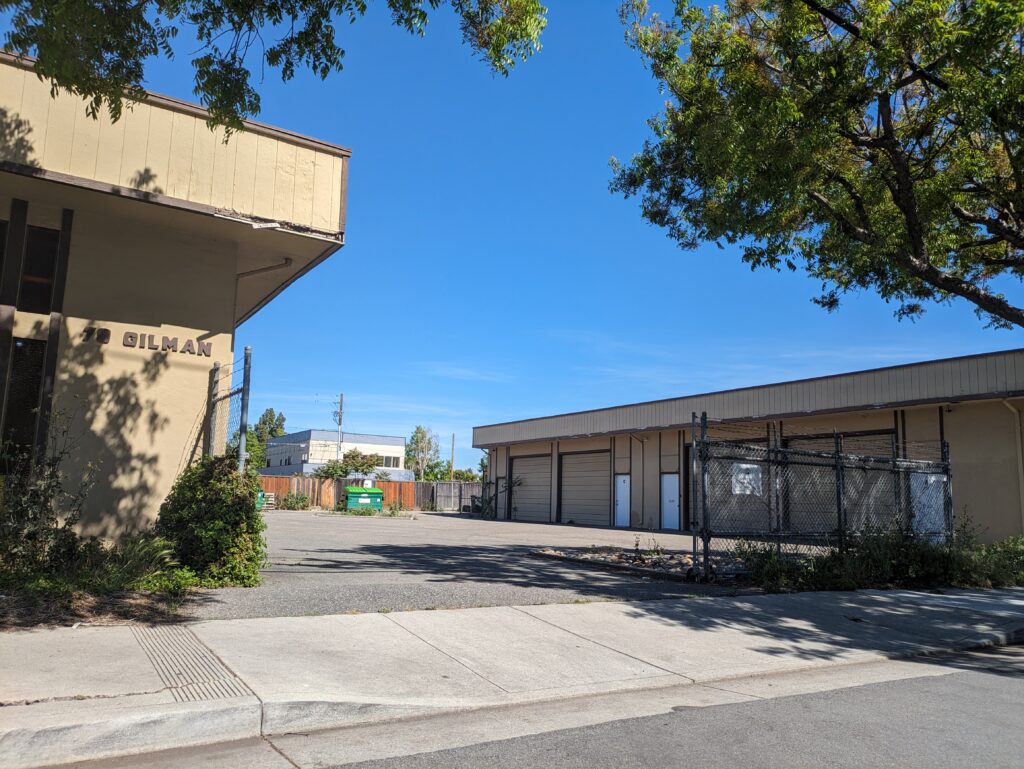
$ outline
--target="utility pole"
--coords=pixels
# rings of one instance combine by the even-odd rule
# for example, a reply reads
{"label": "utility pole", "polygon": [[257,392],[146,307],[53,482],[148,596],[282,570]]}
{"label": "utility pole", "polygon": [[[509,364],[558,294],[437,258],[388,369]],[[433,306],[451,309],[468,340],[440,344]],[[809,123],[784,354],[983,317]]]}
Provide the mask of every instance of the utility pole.
{"label": "utility pole", "polygon": [[449,477],[449,481],[453,481],[454,475],[455,444],[455,434],[453,431],[452,435],[451,450],[451,457]]}
{"label": "utility pole", "polygon": [[338,427],[338,439],[336,457],[337,461],[340,461],[342,457],[341,450],[343,434],[342,430],[343,418],[343,393],[339,393],[338,408],[336,419]]}

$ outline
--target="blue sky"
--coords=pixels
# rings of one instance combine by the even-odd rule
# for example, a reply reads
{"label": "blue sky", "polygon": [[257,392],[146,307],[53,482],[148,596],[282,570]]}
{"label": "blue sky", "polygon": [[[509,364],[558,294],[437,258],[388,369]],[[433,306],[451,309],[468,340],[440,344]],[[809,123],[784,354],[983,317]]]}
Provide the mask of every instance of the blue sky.
{"label": "blue sky", "polygon": [[[455,432],[458,466],[476,465],[480,453],[470,447],[472,425],[871,367],[1024,346],[1024,332],[986,330],[965,303],[932,308],[917,323],[895,321],[892,308],[871,295],[850,296],[838,313],[828,314],[809,302],[820,287],[802,275],[752,272],[740,262],[737,249],[710,245],[685,253],[639,217],[637,204],[608,193],[609,156],[627,158],[640,147],[662,98],[635,53],[624,46],[615,0],[553,3],[543,51],[506,78],[495,77],[462,46],[451,13],[437,14],[424,40],[396,30],[379,7],[342,34],[347,67],[324,83],[303,73],[285,85],[271,69],[265,74],[260,120],[352,147],[347,246],[297,283],[238,331],[237,345],[254,347],[253,413],[269,407],[285,411],[288,428],[329,427],[337,391],[346,393],[346,430],[407,435],[417,423],[434,429],[445,447]],[[186,50],[178,62],[153,66],[147,86],[159,92],[193,99]],[[352,285],[365,289],[365,299],[348,302]]]}

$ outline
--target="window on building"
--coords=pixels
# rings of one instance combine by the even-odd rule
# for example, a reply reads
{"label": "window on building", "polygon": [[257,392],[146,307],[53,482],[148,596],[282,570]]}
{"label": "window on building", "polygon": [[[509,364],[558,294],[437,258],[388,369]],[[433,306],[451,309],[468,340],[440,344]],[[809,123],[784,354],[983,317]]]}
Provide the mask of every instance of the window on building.
{"label": "window on building", "polygon": [[4,407],[3,437],[18,445],[29,446],[34,445],[40,400],[46,342],[41,340],[14,338],[11,356],[9,379]]}
{"label": "window on building", "polygon": [[41,227],[29,226],[27,230],[25,254],[17,303],[17,310],[39,313],[49,313],[51,309],[54,279],[60,235],[60,231]]}

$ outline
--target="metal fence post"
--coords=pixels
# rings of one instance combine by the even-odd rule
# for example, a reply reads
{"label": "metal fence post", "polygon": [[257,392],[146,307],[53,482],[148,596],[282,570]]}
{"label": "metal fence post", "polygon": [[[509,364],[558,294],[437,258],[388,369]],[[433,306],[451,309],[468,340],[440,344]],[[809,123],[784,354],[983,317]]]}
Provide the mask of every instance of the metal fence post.
{"label": "metal fence post", "polygon": [[906,521],[904,521],[903,500],[898,462],[898,444],[895,432],[891,437],[891,469],[894,494],[895,511],[901,533],[906,533],[907,530]]}
{"label": "metal fence post", "polygon": [[768,442],[768,463],[769,489],[768,493],[769,503],[769,526],[773,525],[771,509],[772,500],[774,497],[775,504],[774,527],[776,535],[776,556],[781,559],[782,547],[782,520],[780,490],[782,478],[785,474],[785,469],[781,468],[782,460],[781,442],[780,437],[773,424],[769,424]]}
{"label": "metal fence post", "polygon": [[212,456],[213,437],[215,425],[216,407],[216,400],[218,392],[221,364],[215,361],[210,373],[210,378],[207,407],[207,412],[205,421],[206,425],[203,440],[203,456]]}
{"label": "metal fence post", "polygon": [[251,369],[251,360],[252,348],[247,345],[244,349],[244,362],[239,433],[238,452],[239,471],[244,473],[247,462],[246,440],[247,436],[247,416],[249,401]]}
{"label": "metal fence post", "polygon": [[697,512],[698,496],[697,474],[698,462],[697,416],[695,412],[691,412],[691,451],[690,484],[691,488],[689,509],[687,512],[690,517],[690,524],[692,540],[692,548],[693,564],[696,572],[698,553],[699,524]]}
{"label": "metal fence post", "polygon": [[845,550],[845,542],[846,526],[844,504],[844,479],[842,459],[842,437],[838,432],[834,432],[835,467],[836,501],[839,548],[841,552]]}
{"label": "metal fence post", "polygon": [[707,440],[707,416],[705,411],[701,416],[701,493],[703,520],[702,529],[703,557],[703,576],[706,580],[711,573],[710,568],[709,557],[711,530],[708,500],[708,492],[709,488],[707,458],[708,451]]}
{"label": "metal fence post", "polygon": [[955,518],[952,500],[950,456],[948,441],[942,441],[941,448],[941,455],[945,479],[943,486],[944,523],[946,530],[946,539],[951,539],[954,535]]}

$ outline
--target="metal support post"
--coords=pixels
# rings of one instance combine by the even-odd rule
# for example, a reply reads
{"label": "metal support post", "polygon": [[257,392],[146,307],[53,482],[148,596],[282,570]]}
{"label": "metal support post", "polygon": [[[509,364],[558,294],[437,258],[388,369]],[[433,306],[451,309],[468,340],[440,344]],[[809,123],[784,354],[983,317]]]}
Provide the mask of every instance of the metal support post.
{"label": "metal support post", "polygon": [[955,531],[955,516],[952,499],[950,456],[949,445],[948,441],[942,441],[941,448],[941,454],[945,477],[943,488],[943,496],[945,533],[947,540],[953,538]]}
{"label": "metal support post", "polygon": [[213,449],[213,439],[215,427],[216,405],[220,377],[221,365],[219,362],[215,362],[211,370],[208,394],[206,425],[203,438],[203,456],[211,456]]}
{"label": "metal support post", "polygon": [[243,379],[241,397],[241,407],[239,431],[238,454],[239,471],[243,473],[246,469],[247,459],[246,441],[247,437],[247,420],[250,390],[251,372],[251,359],[252,349],[249,345],[244,350],[244,358]]}
{"label": "metal support post", "polygon": [[838,432],[834,432],[835,470],[836,494],[836,504],[839,548],[841,552],[845,550],[846,526],[844,503],[844,470],[842,460],[842,437]]}
{"label": "metal support post", "polygon": [[701,456],[701,495],[703,520],[701,529],[703,548],[703,578],[708,579],[711,573],[709,559],[711,529],[710,522],[710,515],[708,503],[708,493],[709,489],[707,461],[708,457],[707,438],[707,415],[704,411],[701,416],[701,444],[700,448]]}

